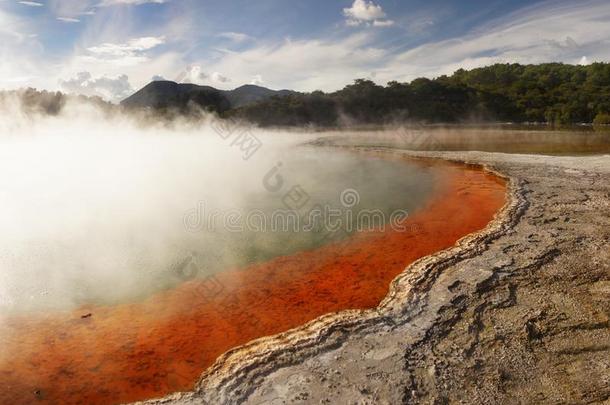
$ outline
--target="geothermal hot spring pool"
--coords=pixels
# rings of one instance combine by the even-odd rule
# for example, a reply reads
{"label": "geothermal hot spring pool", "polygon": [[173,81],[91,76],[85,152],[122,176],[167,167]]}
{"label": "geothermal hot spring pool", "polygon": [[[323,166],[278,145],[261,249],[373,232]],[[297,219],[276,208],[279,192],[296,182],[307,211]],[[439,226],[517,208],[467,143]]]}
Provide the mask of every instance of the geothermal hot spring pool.
{"label": "geothermal hot spring pool", "polygon": [[505,183],[480,169],[431,161],[406,160],[388,155],[299,145],[307,137],[277,133],[256,135],[262,144],[252,155],[219,129],[138,130],[122,124],[93,130],[52,120],[40,125],[14,128],[0,139],[0,404],[62,403],[71,404],[115,404],[152,398],[193,388],[201,373],[226,351],[252,340],[285,331],[334,311],[375,307],[387,294],[391,280],[417,259],[454,245],[459,238],[485,227],[504,203]]}

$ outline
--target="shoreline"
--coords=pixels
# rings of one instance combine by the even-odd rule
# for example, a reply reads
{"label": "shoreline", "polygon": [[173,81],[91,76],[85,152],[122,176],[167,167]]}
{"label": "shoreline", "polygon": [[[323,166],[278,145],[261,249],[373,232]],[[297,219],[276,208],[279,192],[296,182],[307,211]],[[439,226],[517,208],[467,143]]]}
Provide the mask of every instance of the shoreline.
{"label": "shoreline", "polygon": [[[607,304],[602,299],[610,290],[602,249],[608,240],[607,232],[587,228],[592,216],[603,221],[605,213],[610,211],[607,200],[610,186],[602,181],[610,171],[610,156],[584,158],[514,155],[474,152],[456,153],[391,151],[412,157],[435,158],[480,165],[509,180],[507,204],[484,230],[464,237],[454,247],[419,260],[411,265],[392,282],[389,294],[375,310],[350,311],[324,316],[302,327],[273,337],[260,339],[225,354],[202,377],[195,392],[178,394],[148,403],[262,403],[281,398],[281,391],[293,399],[308,402],[343,399],[386,403],[444,400],[465,400],[477,403],[492,402],[519,398],[545,402],[602,400],[610,394],[610,384],[599,378],[609,365],[602,360],[610,349],[602,343],[609,337]],[[537,287],[557,308],[537,309],[528,302],[520,303],[533,279],[550,271],[563,283],[566,275],[555,269],[557,262],[568,260],[585,267],[571,277],[584,277],[585,281],[576,287],[596,291],[584,311],[591,318],[556,333],[544,333],[571,320],[561,309],[562,302],[571,302],[574,310],[574,298],[558,299],[574,289],[556,291],[544,284]],[[565,362],[552,363],[553,354],[546,356],[544,346],[549,343],[566,346],[558,354],[593,365],[577,387],[565,374]],[[578,191],[584,192],[583,203],[590,201],[591,211],[575,212]],[[596,247],[599,263],[585,262],[588,246]],[[565,223],[575,226],[567,232],[561,226],[553,207],[558,207]],[[521,315],[499,322],[506,313],[518,310]],[[589,347],[569,348],[582,343],[584,333]],[[560,200],[551,207],[544,197]],[[587,294],[578,294],[578,300],[587,300]],[[501,327],[508,329],[505,333],[492,332]],[[590,239],[590,244],[583,245],[583,238]],[[580,230],[586,230],[586,236],[579,235]],[[558,192],[549,192],[549,187],[556,188]]]}
{"label": "shoreline", "polygon": [[[456,160],[447,160],[456,164],[479,167],[506,182],[506,198],[504,206],[498,211],[484,229],[462,237],[453,246],[417,260],[406,267],[389,285],[387,295],[376,308],[361,310],[347,310],[325,315],[294,329],[273,336],[261,338],[229,351],[218,358],[215,364],[204,372],[194,392],[176,393],[161,399],[138,402],[135,404],[243,403],[256,388],[258,381],[285,367],[299,364],[305,359],[320,355],[342,344],[352,332],[397,323],[390,318],[405,318],[400,323],[408,323],[409,313],[418,311],[417,305],[421,302],[420,292],[414,291],[414,287],[425,282],[432,273],[439,272],[456,260],[476,255],[481,245],[507,231],[511,223],[518,218],[525,202],[520,192],[520,183],[488,166]],[[348,148],[367,153],[428,160],[436,159],[386,148]]]}

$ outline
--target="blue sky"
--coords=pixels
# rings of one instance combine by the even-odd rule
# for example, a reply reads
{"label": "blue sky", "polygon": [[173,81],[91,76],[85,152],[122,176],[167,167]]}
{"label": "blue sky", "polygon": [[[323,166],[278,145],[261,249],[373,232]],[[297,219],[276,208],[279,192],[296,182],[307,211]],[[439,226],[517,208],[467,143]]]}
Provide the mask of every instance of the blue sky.
{"label": "blue sky", "polygon": [[434,77],[461,68],[471,68],[498,62],[536,63],[554,61],[585,63],[610,60],[610,3],[606,0],[554,1],[438,0],[129,0],[0,0],[0,89],[28,86],[102,96],[116,101],[152,80],[161,78],[231,88],[247,83],[259,84],[273,88],[288,88],[305,91],[338,89],[360,77],[369,78],[383,84],[391,80],[407,81],[420,76]]}

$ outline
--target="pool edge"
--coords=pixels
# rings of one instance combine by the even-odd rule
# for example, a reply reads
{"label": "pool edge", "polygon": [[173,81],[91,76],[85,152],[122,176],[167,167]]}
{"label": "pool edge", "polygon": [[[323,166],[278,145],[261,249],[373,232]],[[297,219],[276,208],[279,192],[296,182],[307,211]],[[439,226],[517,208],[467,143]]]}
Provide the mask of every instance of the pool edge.
{"label": "pool edge", "polygon": [[[484,251],[489,243],[510,231],[519,220],[528,205],[523,186],[525,181],[505,174],[491,164],[474,162],[461,158],[439,157],[445,161],[479,167],[505,181],[507,185],[504,206],[495,213],[492,220],[481,230],[464,236],[452,247],[422,258],[407,266],[390,284],[388,293],[376,308],[364,310],[346,310],[325,315],[298,327],[276,335],[260,338],[230,350],[219,357],[214,364],[203,372],[194,391],[172,394],[162,398],[138,402],[134,404],[161,404],[192,399],[205,403],[242,403],[255,388],[255,384],[244,385],[245,381],[255,382],[278,369],[301,362],[305,359],[338,346],[354,331],[375,325],[394,324],[396,319],[406,324],[412,316],[421,313],[427,289],[445,269],[462,260],[473,257]],[[417,159],[432,159],[420,153],[388,148],[367,146],[346,148],[371,153],[391,154]]]}

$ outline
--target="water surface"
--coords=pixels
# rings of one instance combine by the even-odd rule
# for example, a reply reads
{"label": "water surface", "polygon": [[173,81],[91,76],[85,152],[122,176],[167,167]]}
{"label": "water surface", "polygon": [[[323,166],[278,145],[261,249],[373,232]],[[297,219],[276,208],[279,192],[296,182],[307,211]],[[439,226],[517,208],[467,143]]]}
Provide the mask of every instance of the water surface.
{"label": "water surface", "polygon": [[[344,239],[356,231],[359,213],[363,210],[377,209],[388,221],[392,212],[400,209],[408,213],[420,207],[428,199],[438,172],[412,164],[367,157],[352,153],[308,147],[276,146],[258,161],[245,161],[227,156],[224,146],[196,139],[135,139],[131,143],[116,139],[90,145],[91,140],[58,139],[35,141],[55,150],[63,145],[72,148],[74,155],[53,157],[46,154],[47,147],[33,148],[22,141],[6,145],[0,154],[0,201],[4,202],[0,217],[0,314],[29,311],[68,310],[86,305],[119,304],[143,299],[158,291],[174,287],[193,277],[206,277],[225,269],[244,266],[318,247],[332,240]],[[330,228],[312,210],[324,213],[331,210],[340,213]],[[2,160],[2,155],[21,153],[23,158]],[[122,149],[107,160],[105,150]],[[101,154],[91,154],[90,148],[102,149]],[[213,147],[224,160],[215,158]]]}
{"label": "water surface", "polygon": [[523,127],[513,126],[495,127],[459,126],[408,126],[376,130],[367,130],[347,132],[340,131],[325,134],[344,145],[387,146],[421,151],[478,151],[527,154],[568,155],[587,155],[606,154],[610,153],[610,129],[596,130],[591,127],[579,127],[561,130],[543,127]]}
{"label": "water surface", "polygon": [[[360,185],[361,204],[372,204],[387,210],[396,207],[411,207],[411,215],[400,232],[391,229],[349,233],[323,240],[311,237],[294,244],[287,235],[271,236],[258,248],[238,256],[234,265],[208,272],[197,254],[195,275],[139,297],[131,295],[106,305],[98,305],[98,297],[74,310],[31,312],[5,316],[0,334],[4,349],[0,353],[0,402],[16,404],[43,403],[80,403],[97,404],[120,403],[162,396],[175,391],[192,389],[200,374],[224,352],[258,337],[267,336],[296,327],[321,315],[344,309],[372,308],[387,294],[390,281],[414,260],[451,246],[460,238],[485,226],[504,202],[504,183],[495,177],[477,169],[439,163],[390,160],[364,155],[313,150],[299,153],[291,176],[316,198],[333,200],[345,185]],[[309,176],[301,177],[305,173],[323,175],[307,183]],[[341,166],[327,165],[336,157],[341,157]],[[198,242],[202,236],[195,232],[188,236]],[[255,204],[258,208],[267,197],[261,196]],[[307,159],[314,159],[318,167],[312,168]]]}

